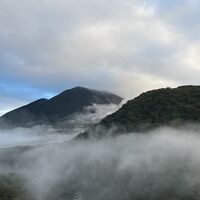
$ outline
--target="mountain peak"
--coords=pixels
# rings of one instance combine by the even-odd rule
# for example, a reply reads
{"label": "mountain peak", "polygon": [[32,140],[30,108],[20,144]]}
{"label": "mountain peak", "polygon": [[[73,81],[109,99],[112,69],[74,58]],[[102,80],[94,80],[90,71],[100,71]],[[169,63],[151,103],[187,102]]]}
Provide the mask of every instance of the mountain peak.
{"label": "mountain peak", "polygon": [[87,92],[85,91],[90,92],[96,93],[95,92],[103,94],[104,93],[112,94],[113,93],[102,90],[93,89],[85,87],[79,86],[75,86],[77,87],[74,87],[70,89],[68,89],[60,93],[60,94],[64,93],[68,92],[66,93],[73,92]]}
{"label": "mountain peak", "polygon": [[[49,124],[55,123],[62,119],[67,117],[77,112],[83,112],[84,108],[90,106],[94,104],[119,104],[122,100],[122,98],[118,96],[108,92],[103,92],[82,87],[79,86],[74,88],[66,90],[59,94],[48,100],[46,99],[40,99],[21,107],[7,113],[0,118],[0,123],[1,121],[11,124],[15,127],[33,126],[34,125],[46,123]],[[1,127],[1,122],[0,125]]]}
{"label": "mountain peak", "polygon": [[70,89],[72,90],[76,89],[83,90],[89,90],[89,88],[84,87],[80,86],[76,86],[76,87]]}

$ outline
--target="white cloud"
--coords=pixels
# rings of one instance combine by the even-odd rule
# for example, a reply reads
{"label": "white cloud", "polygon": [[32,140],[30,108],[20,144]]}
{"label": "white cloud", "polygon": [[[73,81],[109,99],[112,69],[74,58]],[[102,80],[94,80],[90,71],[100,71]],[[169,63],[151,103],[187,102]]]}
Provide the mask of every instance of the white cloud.
{"label": "white cloud", "polygon": [[157,0],[146,1],[130,0],[101,1],[87,0],[63,0],[55,1],[53,0],[31,1],[20,0],[12,3],[5,0],[0,1],[1,10],[0,17],[0,64],[1,74],[9,79],[13,79],[22,81],[28,85],[41,88],[55,88],[58,90],[66,89],[66,85],[81,85],[101,89],[107,88],[114,92],[121,94],[127,97],[132,97],[139,92],[156,87],[175,86],[181,84],[198,84],[200,75],[198,54],[199,50],[198,46],[199,42],[199,14],[200,4],[197,0],[183,1],[169,1],[165,2]]}

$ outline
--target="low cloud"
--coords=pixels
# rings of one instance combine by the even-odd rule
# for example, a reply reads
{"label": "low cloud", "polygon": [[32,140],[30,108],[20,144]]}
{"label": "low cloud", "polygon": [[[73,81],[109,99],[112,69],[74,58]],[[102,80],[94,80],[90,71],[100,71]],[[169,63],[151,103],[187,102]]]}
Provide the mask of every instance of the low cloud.
{"label": "low cloud", "polygon": [[[38,200],[51,199],[92,199],[99,200],[103,199],[118,200],[143,199],[166,199],[175,198],[179,199],[187,197],[191,199],[200,197],[199,189],[200,185],[199,180],[199,166],[200,162],[199,145],[200,137],[196,129],[180,130],[165,128],[154,131],[147,135],[139,134],[121,135],[123,136],[97,141],[81,141],[60,145],[45,146],[26,150],[20,153],[13,168],[6,166],[6,169],[12,170],[26,180],[26,188],[34,198]],[[4,171],[2,167],[1,174]]]}
{"label": "low cloud", "polygon": [[76,113],[60,121],[56,124],[52,125],[38,125],[31,128],[23,128],[21,127],[13,129],[13,128],[9,130],[0,128],[0,149],[7,147],[11,147],[33,145],[42,145],[56,143],[60,143],[71,140],[73,137],[89,128],[93,124],[97,123],[106,116],[114,112],[120,108],[122,104],[118,105],[113,104],[103,105],[95,104],[89,107],[85,107],[84,111],[80,113]]}

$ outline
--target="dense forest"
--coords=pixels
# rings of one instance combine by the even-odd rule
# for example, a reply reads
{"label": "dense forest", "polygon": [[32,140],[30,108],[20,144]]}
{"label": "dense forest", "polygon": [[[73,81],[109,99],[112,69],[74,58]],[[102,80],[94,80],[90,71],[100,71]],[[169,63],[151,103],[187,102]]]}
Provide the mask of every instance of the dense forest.
{"label": "dense forest", "polygon": [[[105,129],[115,127],[113,134],[117,134],[122,131],[129,132],[147,132],[157,127],[166,126],[179,127],[188,123],[196,123],[200,122],[200,86],[183,86],[176,88],[164,88],[150,91],[143,93],[137,97],[129,101],[125,104],[116,112],[104,118],[101,122],[91,129],[80,135],[77,137],[84,137],[89,135],[94,135],[94,129],[96,136],[101,137],[106,132]],[[101,129],[98,128],[100,125]]]}

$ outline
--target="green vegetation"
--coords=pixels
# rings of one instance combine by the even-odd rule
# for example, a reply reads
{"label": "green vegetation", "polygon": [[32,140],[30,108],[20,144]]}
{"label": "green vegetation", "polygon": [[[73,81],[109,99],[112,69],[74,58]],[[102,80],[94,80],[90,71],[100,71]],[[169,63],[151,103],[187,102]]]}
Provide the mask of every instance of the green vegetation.
{"label": "green vegetation", "polygon": [[[120,131],[131,132],[146,132],[158,127],[163,126],[172,126],[174,127],[181,126],[186,123],[200,123],[200,86],[182,86],[174,89],[168,88],[164,88],[156,90],[149,91],[140,95],[132,100],[123,105],[121,109],[103,119],[100,123],[91,130],[87,131],[77,137],[86,137],[90,134],[96,130],[99,125],[104,128],[110,128],[117,125],[117,131],[113,132],[116,134]],[[98,130],[97,136],[104,135],[105,131]]]}
{"label": "green vegetation", "polygon": [[127,102],[124,106],[115,113],[109,116],[102,120],[102,124],[106,126],[110,126],[112,124],[117,124],[123,126],[126,130],[131,131],[145,131],[157,127],[165,125],[179,126],[187,122],[200,122],[200,86],[183,86],[173,89],[169,88],[154,90],[144,93],[132,100]]}
{"label": "green vegetation", "polygon": [[29,198],[25,190],[24,183],[24,181],[16,175],[14,174],[7,174],[5,175],[1,175],[0,178],[0,200],[31,200],[30,196]]}

